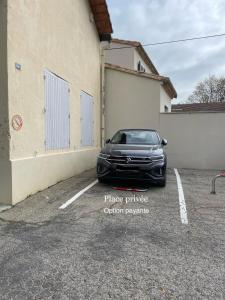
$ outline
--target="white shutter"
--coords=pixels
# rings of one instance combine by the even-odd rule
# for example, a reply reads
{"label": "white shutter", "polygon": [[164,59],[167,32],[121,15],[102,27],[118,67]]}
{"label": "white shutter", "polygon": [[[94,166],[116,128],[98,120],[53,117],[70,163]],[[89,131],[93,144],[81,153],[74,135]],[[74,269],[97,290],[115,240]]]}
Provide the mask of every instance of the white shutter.
{"label": "white shutter", "polygon": [[94,127],[93,118],[93,97],[86,93],[82,91],[81,92],[80,98],[81,114],[81,146],[92,146],[93,144],[93,125]]}
{"label": "white shutter", "polygon": [[69,99],[69,84],[64,80],[49,71],[45,70],[44,74],[45,80],[45,140],[46,150],[66,149],[70,147],[70,122]]}

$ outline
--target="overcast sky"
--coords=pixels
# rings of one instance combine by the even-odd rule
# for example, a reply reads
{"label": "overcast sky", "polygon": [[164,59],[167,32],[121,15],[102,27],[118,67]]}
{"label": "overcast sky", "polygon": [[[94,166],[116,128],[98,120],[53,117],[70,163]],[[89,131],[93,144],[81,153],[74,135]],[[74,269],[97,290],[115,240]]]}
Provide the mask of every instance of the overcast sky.
{"label": "overcast sky", "polygon": [[[225,0],[107,0],[114,31],[113,37],[139,41],[143,44],[187,38],[197,36],[225,33]],[[178,98],[176,102],[184,102],[191,93],[198,82],[209,75],[215,74],[216,76],[225,75],[225,36],[205,40],[193,41],[183,43],[155,46],[145,48],[151,59],[161,75],[165,75],[170,77],[178,93]]]}

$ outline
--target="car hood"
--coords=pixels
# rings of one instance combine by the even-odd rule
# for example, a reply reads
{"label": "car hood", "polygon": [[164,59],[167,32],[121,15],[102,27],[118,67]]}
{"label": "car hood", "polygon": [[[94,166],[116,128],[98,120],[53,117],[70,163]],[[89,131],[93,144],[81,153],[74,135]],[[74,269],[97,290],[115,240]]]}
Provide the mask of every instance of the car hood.
{"label": "car hood", "polygon": [[163,149],[161,145],[131,145],[123,144],[108,144],[102,149],[101,153],[104,153],[109,155],[122,156],[156,156],[161,155],[164,153]]}

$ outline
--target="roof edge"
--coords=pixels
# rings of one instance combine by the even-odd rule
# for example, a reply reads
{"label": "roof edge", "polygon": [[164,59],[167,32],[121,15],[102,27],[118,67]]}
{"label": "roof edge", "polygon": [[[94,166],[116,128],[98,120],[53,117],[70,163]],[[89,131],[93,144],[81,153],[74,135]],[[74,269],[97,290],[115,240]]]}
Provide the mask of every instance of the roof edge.
{"label": "roof edge", "polygon": [[106,40],[111,40],[111,35],[113,32],[113,30],[110,16],[107,3],[106,0],[88,0],[90,7],[94,17],[94,19],[99,36],[101,41]]}
{"label": "roof edge", "polygon": [[172,106],[171,108],[173,112],[181,113],[184,112],[205,112],[212,111],[217,112],[217,111],[221,112],[225,112],[225,101],[220,102],[219,100],[218,102],[214,102],[192,103],[184,103],[172,104]]}
{"label": "roof edge", "polygon": [[157,75],[159,75],[159,73],[155,66],[149,57],[149,56],[140,42],[136,41],[123,40],[115,38],[114,39],[113,37],[112,42],[117,43],[124,45],[128,45],[133,47],[136,48],[136,49],[144,61],[148,66],[153,73]]}
{"label": "roof edge", "polygon": [[173,98],[177,98],[177,93],[169,77],[153,74],[143,73],[133,70],[122,67],[117,65],[107,63],[105,64],[105,68],[106,68],[122,72],[137,76],[146,78],[154,80],[161,81],[166,92],[171,99],[172,100]]}

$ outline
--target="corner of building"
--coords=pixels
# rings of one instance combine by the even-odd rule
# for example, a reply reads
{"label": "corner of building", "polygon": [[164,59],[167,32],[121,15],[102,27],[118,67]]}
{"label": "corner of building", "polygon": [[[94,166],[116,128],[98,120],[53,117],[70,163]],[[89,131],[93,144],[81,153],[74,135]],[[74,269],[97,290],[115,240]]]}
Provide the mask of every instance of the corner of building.
{"label": "corner of building", "polygon": [[9,159],[9,148],[10,141],[9,124],[8,101],[8,83],[7,54],[7,0],[2,0],[0,3],[0,108],[1,106],[0,115],[0,204],[12,205],[12,184],[11,167],[11,163]]}

